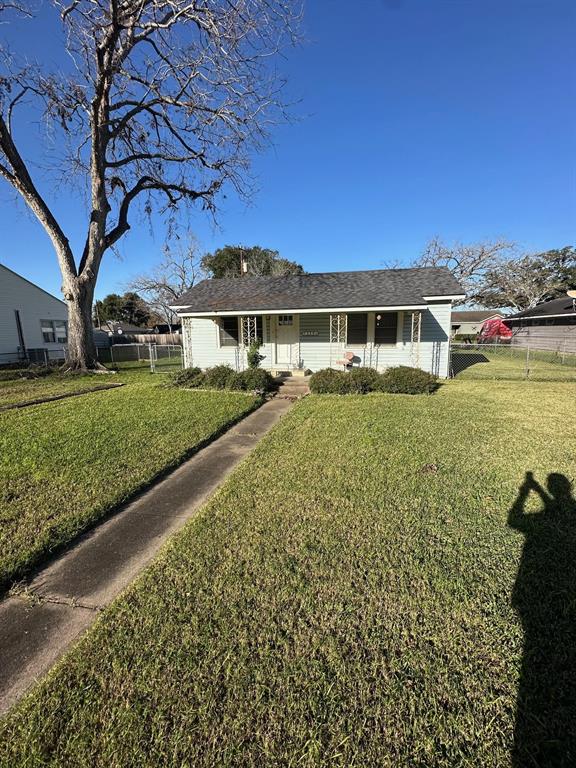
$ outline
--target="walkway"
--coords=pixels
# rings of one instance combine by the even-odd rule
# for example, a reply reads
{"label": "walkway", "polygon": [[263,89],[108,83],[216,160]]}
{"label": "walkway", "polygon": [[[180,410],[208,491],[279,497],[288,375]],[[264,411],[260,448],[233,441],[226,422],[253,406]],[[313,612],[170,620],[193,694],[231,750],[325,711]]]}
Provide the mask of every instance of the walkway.
{"label": "walkway", "polygon": [[150,562],[170,535],[181,528],[241,461],[292,406],[292,398],[276,397],[251,414],[219,438],[196,454],[163,480],[122,508],[119,512],[81,537],[71,548],[40,570],[18,594],[9,597],[0,603],[0,714],[14,704],[34,682],[41,678],[74,641],[94,622],[99,611],[110,603]]}

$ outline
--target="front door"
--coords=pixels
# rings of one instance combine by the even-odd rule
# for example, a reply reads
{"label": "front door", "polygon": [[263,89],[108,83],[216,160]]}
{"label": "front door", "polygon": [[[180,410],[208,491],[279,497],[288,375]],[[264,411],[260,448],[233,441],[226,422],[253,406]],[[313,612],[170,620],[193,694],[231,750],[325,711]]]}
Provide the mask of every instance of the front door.
{"label": "front door", "polygon": [[292,315],[278,315],[277,320],[276,345],[276,364],[282,366],[292,366],[292,346],[296,341],[296,332],[295,317]]}

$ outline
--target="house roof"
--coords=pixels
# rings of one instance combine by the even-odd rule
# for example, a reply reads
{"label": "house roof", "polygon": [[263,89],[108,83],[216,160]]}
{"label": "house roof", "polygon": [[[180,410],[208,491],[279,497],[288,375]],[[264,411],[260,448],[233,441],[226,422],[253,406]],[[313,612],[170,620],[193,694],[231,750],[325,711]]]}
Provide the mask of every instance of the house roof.
{"label": "house roof", "polygon": [[61,299],[47,291],[45,289],[11,269],[7,267],[3,264],[0,264],[0,268],[5,270],[18,278],[24,282],[43,292],[51,298],[60,303],[64,306],[66,306],[65,302]]}
{"label": "house roof", "polygon": [[326,309],[381,308],[389,306],[426,306],[426,297],[437,297],[464,296],[464,291],[447,268],[415,268],[304,274],[280,276],[248,276],[237,278],[204,280],[183,294],[173,306],[183,314],[191,313],[250,312]]}
{"label": "house roof", "polygon": [[576,315],[576,301],[569,296],[565,296],[542,303],[533,308],[521,311],[506,318],[508,320],[565,316]]}
{"label": "house roof", "polygon": [[452,312],[452,323],[473,322],[481,322],[487,319],[495,317],[503,318],[504,317],[503,313],[492,310],[472,310],[468,311],[456,311]]}

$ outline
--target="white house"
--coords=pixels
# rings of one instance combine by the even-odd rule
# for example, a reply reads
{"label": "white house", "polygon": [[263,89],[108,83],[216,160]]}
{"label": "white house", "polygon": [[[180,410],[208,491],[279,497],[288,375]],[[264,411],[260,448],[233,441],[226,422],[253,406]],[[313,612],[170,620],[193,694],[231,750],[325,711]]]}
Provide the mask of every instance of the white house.
{"label": "white house", "polygon": [[328,367],[339,368],[346,353],[353,353],[353,364],[384,370],[390,366],[402,364],[421,368],[442,377],[448,377],[452,302],[464,298],[464,291],[446,268],[412,268],[402,269],[323,273],[266,277],[260,276],[205,280],[182,295],[174,308],[181,317],[185,365],[204,368],[225,362],[238,370],[246,368],[246,350],[255,339],[261,341],[262,366],[275,373],[313,371]]}
{"label": "white house", "polygon": [[63,358],[67,340],[67,308],[65,303],[0,263],[0,364],[29,359],[33,362],[41,362]]}
{"label": "white house", "polygon": [[488,320],[495,319],[504,319],[505,315],[500,312],[492,310],[465,310],[463,311],[456,311],[452,313],[452,335],[456,337],[461,336],[477,336],[481,332],[483,324]]}

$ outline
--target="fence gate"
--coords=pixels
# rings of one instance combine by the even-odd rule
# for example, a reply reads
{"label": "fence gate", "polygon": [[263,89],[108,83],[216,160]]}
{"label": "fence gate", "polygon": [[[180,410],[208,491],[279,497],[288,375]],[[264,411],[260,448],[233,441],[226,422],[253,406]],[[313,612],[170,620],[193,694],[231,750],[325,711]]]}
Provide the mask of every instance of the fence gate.
{"label": "fence gate", "polygon": [[168,372],[172,370],[180,370],[183,366],[182,345],[146,343],[125,343],[97,349],[98,358],[100,362],[121,369],[140,369],[149,370],[153,373],[160,372]]}

